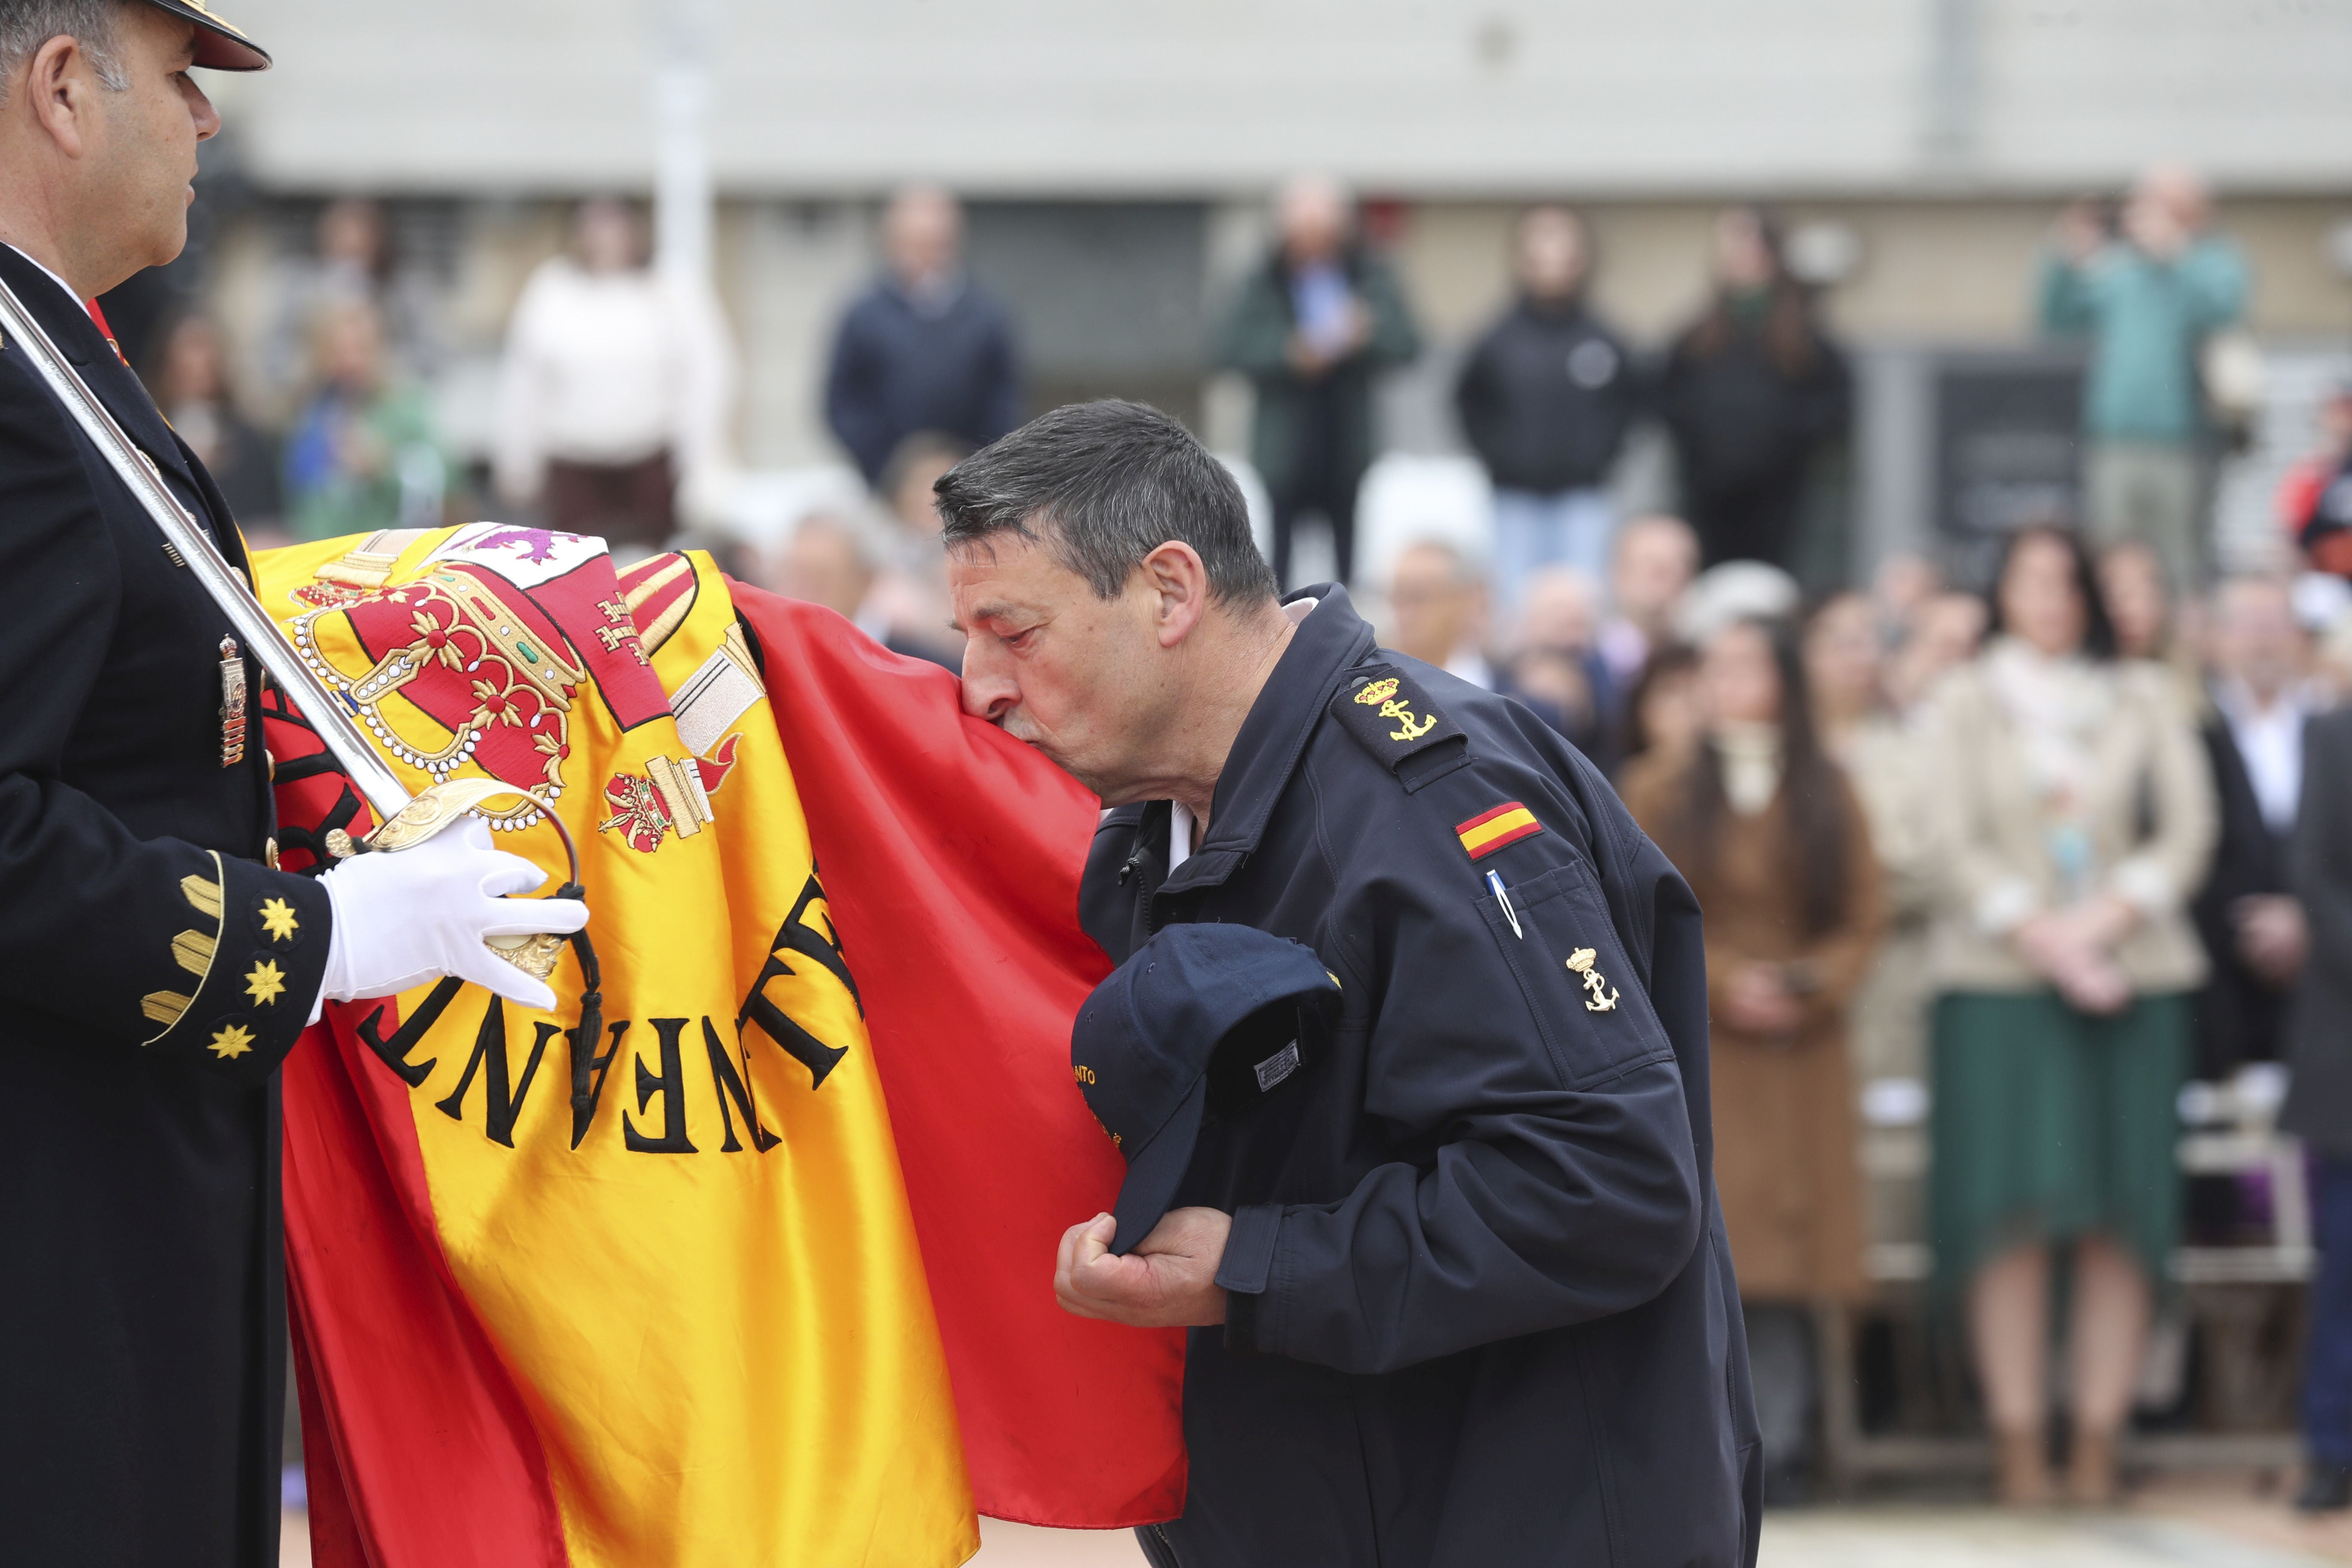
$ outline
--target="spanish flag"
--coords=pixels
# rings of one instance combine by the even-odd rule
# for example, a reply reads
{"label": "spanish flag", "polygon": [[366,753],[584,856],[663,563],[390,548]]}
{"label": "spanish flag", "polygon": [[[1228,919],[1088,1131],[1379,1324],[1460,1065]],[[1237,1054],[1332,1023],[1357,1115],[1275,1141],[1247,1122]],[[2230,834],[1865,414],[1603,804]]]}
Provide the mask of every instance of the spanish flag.
{"label": "spanish flag", "polygon": [[1539,822],[1521,802],[1507,800],[1457,825],[1455,830],[1463,847],[1474,861],[1523,838],[1544,831]]}
{"label": "spanish flag", "polygon": [[[952,676],[887,655],[836,616],[730,584],[701,554],[661,555],[619,574],[596,541],[480,523],[304,545],[259,556],[260,594],[305,659],[413,785],[484,774],[531,788],[534,800],[492,814],[502,846],[562,872],[556,815],[580,847],[601,972],[601,1021],[583,1032],[585,977],[568,955],[553,978],[559,1011],[535,1016],[450,980],[384,1002],[333,1006],[284,1068],[287,1248],[317,1560],[329,1564],[955,1564],[977,1548],[974,1510],[1054,1525],[1116,1527],[1181,1509],[1181,1338],[1067,1318],[1047,1284],[1060,1229],[1109,1203],[1119,1164],[1066,1079],[1068,1021],[1107,963],[1076,927],[1076,884],[1097,811],[1092,798],[1021,745],[960,714]],[[289,866],[330,854],[371,823],[299,716],[279,700],[267,718]]]}

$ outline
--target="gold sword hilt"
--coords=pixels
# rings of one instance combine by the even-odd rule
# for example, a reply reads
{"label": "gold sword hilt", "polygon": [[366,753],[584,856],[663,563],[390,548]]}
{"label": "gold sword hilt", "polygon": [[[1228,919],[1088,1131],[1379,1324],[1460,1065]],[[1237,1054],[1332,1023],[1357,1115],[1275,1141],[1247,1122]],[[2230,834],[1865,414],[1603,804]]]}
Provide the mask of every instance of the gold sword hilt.
{"label": "gold sword hilt", "polygon": [[[430,840],[488,800],[509,795],[522,797],[540,806],[546,820],[554,825],[567,853],[569,868],[568,887],[580,885],[580,861],[576,845],[563,821],[529,789],[493,779],[467,778],[430,785],[362,839],[353,841],[352,852],[398,852]],[[570,938],[556,933],[485,936],[485,944],[498,956],[543,982],[549,976]]]}

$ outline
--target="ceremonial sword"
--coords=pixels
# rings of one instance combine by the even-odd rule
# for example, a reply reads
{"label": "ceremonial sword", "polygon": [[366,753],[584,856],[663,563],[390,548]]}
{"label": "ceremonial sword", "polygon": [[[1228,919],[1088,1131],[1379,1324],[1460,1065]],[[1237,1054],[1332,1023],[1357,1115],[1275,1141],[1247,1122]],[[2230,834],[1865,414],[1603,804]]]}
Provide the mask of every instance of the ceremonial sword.
{"label": "ceremonial sword", "polygon": [[[210,530],[191,514],[163,480],[153,460],[135,444],[62,353],[5,279],[0,279],[0,335],[13,334],[49,388],[152,521],[175,561],[184,565],[284,693],[295,700],[302,716],[372,809],[381,825],[355,847],[378,852],[405,848],[426,840],[487,800],[512,793],[532,800],[557,828],[570,858],[572,886],[579,884],[578,855],[567,827],[527,789],[491,779],[451,780],[413,795],[353,721],[340,698],[299,658],[246,580],[224,557]],[[494,952],[542,980],[550,973],[566,939],[544,934],[484,939]]]}

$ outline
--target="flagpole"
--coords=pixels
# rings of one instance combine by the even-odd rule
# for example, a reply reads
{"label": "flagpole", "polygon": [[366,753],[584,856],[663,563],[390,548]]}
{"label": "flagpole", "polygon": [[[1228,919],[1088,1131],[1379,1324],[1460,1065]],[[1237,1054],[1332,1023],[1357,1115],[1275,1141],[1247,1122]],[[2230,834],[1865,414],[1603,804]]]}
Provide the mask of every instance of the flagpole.
{"label": "flagpole", "polygon": [[700,293],[713,288],[714,191],[709,152],[709,121],[713,92],[710,61],[719,21],[719,0],[656,0],[656,23],[662,42],[652,88],[656,150],[656,261],[664,274]]}

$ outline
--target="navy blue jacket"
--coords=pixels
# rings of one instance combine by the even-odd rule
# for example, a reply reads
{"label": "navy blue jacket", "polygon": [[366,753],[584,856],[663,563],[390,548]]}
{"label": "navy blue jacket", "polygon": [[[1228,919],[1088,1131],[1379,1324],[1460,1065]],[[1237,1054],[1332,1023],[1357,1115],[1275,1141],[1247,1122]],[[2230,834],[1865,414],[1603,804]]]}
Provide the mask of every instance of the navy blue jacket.
{"label": "navy blue jacket", "polygon": [[940,432],[982,446],[1007,433],[1021,421],[1022,403],[1016,353],[1010,321],[992,297],[968,282],[947,310],[935,315],[919,311],[894,282],[879,281],[845,312],[835,338],[824,391],[828,426],[855,459],[869,484],[878,485],[890,457],[904,437],[920,432]]}
{"label": "navy blue jacket", "polygon": [[1464,435],[1499,488],[1549,495],[1603,485],[1643,402],[1643,388],[1630,354],[1622,342],[1578,300],[1556,308],[1522,297],[1472,347],[1455,384],[1455,408]]}
{"label": "navy blue jacket", "polygon": [[[1226,1325],[1191,1333],[1184,1411],[1192,1483],[1183,1517],[1140,1532],[1155,1563],[1223,1568],[1753,1564],[1761,1479],[1741,1316],[1711,1174],[1706,993],[1698,910],[1688,889],[1589,763],[1521,706],[1381,649],[1341,589],[1325,586],[1251,710],[1218,784],[1205,839],[1169,877],[1167,802],[1118,808],[1100,826],[1080,894],[1085,927],[1117,962],[1171,921],[1238,921],[1311,945],[1342,983],[1343,1012],[1328,1054],[1249,1110],[1206,1128],[1180,1199],[1235,1215],[1218,1280],[1230,1293]],[[1508,911],[1484,880],[1491,869],[1507,884]]]}

